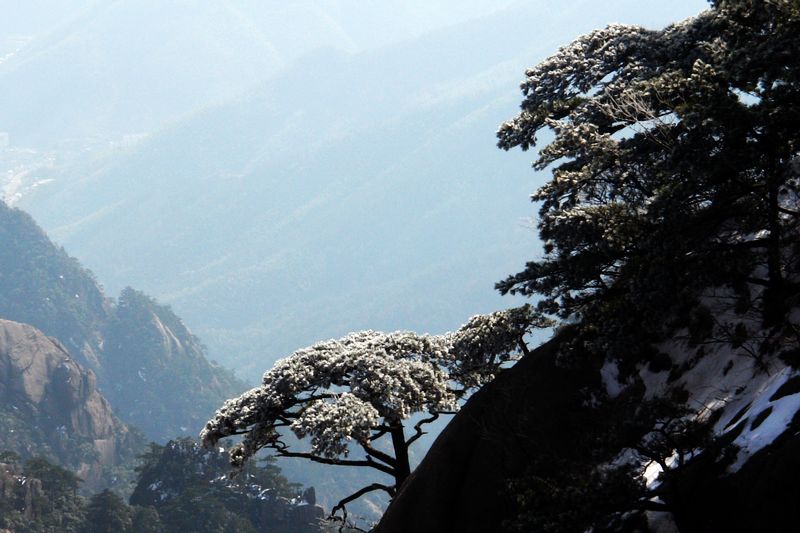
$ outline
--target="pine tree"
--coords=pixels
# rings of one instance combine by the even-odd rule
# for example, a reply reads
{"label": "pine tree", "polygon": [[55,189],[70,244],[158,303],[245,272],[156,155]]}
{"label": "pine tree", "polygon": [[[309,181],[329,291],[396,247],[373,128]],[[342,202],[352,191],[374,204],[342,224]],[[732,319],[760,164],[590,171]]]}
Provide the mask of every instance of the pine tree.
{"label": "pine tree", "polygon": [[760,292],[759,308],[767,325],[779,323],[796,291],[790,272],[797,271],[798,167],[800,104],[800,43],[800,4],[794,0],[719,0],[700,15],[656,32],[634,26],[614,25],[585,35],[526,73],[521,114],[499,127],[499,147],[530,149],[543,129],[551,129],[556,137],[539,151],[535,169],[552,168],[552,179],[532,196],[540,205],[539,231],[545,244],[545,257],[528,263],[523,271],[497,284],[501,293],[541,294],[540,309],[565,317],[616,316],[623,310],[644,320],[653,317],[649,330],[659,330],[661,317],[680,314],[704,287],[725,284],[746,292]]}
{"label": "pine tree", "polygon": [[[208,423],[201,435],[207,447],[214,446],[222,438],[233,435],[244,435],[242,442],[232,449],[231,458],[234,465],[241,467],[261,449],[267,449],[276,456],[301,458],[324,464],[368,468],[390,477],[391,482],[372,483],[340,501],[332,510],[331,517],[340,511],[346,520],[346,504],[372,491],[381,491],[393,496],[410,474],[409,447],[425,434],[424,425],[458,409],[458,400],[499,373],[503,365],[528,352],[524,336],[535,328],[549,327],[552,323],[527,306],[474,317],[457,332],[436,336],[405,332],[384,333],[373,331],[356,332],[337,340],[326,341],[298,350],[278,363],[264,375],[262,385],[226,403]],[[299,439],[310,437],[310,450],[298,450],[295,442],[286,438],[290,432]],[[412,426],[409,419],[416,415],[416,423]]]}
{"label": "pine tree", "polygon": [[124,533],[132,531],[132,514],[130,508],[119,495],[107,489],[92,496],[88,505],[82,533]]}
{"label": "pine tree", "polygon": [[151,507],[132,506],[132,520],[131,531],[138,533],[167,533],[156,509]]}

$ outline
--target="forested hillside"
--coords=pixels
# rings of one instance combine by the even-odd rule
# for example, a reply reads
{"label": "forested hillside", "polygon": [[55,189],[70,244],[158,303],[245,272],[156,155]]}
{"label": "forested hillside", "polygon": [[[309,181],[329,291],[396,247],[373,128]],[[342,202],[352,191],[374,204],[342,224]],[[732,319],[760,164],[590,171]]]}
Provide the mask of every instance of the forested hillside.
{"label": "forested hillside", "polygon": [[[304,0],[287,6],[253,0],[169,4],[160,19],[144,23],[158,2],[76,0],[72,14],[48,0],[38,6],[6,10],[14,17],[39,13],[20,36],[0,35],[0,98],[21,102],[0,114],[0,159],[0,286],[0,531],[43,533],[271,532],[276,533],[794,533],[800,529],[800,67],[800,0],[682,0],[671,3],[523,2],[428,6],[424,24],[409,24],[425,3],[415,0],[392,12],[346,0]],[[28,214],[10,205],[30,207],[59,241],[92,265],[118,296],[109,297],[90,271],[52,242]],[[187,324],[195,324],[214,354],[249,378],[266,371],[252,389],[215,361]],[[61,91],[59,106],[43,106]]]}
{"label": "forested hillside", "polygon": [[[169,308],[133,288],[124,289],[117,300],[106,299],[92,274],[50,241],[27,214],[0,203],[0,350],[0,527],[17,532],[145,533],[227,531],[245,533],[268,531],[279,533],[318,532],[324,511],[313,501],[313,490],[288,481],[276,466],[252,467],[232,480],[224,449],[203,450],[189,439],[172,441],[176,436],[196,434],[219,401],[245,388],[232,373],[206,360],[204,347]],[[50,338],[32,326],[4,318],[29,321],[50,334]],[[147,452],[146,439],[169,443],[165,446],[152,442]],[[57,339],[63,336],[71,349]],[[126,425],[120,418],[141,428]],[[133,493],[130,505],[124,500]]]}
{"label": "forested hillside", "polygon": [[0,318],[31,324],[61,342],[80,364],[96,372],[98,387],[122,419],[140,428],[148,438],[162,442],[181,435],[196,435],[218,402],[246,388],[229,371],[207,360],[204,347],[169,308],[160,305],[151,298],[130,288],[124,290],[116,301],[106,297],[93,275],[62,249],[54,245],[29,216],[0,202]]}

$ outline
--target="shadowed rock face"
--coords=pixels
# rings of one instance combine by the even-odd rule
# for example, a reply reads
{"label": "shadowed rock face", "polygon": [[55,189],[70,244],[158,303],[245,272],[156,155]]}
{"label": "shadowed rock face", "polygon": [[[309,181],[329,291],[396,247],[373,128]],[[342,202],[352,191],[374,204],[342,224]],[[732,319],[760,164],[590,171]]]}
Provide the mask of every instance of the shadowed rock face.
{"label": "shadowed rock face", "polygon": [[[43,454],[54,455],[62,464],[74,467],[88,489],[98,481],[103,467],[114,466],[119,460],[120,448],[129,435],[128,428],[115,417],[108,402],[96,389],[96,382],[94,373],[79,366],[58,341],[47,337],[32,326],[0,319],[0,400],[5,420],[13,420],[14,427],[0,436],[0,449],[11,449],[23,455]],[[22,431],[35,437],[35,445],[26,439],[14,440],[14,434]]]}
{"label": "shadowed rock face", "polygon": [[552,363],[553,342],[543,346],[475,394],[439,436],[423,461],[403,486],[376,529],[376,533],[424,532],[455,533],[499,531],[502,521],[511,517],[514,510],[512,498],[507,486],[508,479],[520,474],[538,446],[564,446],[565,453],[569,453],[569,444],[576,436],[576,424],[563,424],[561,416],[553,414],[580,408],[579,388],[586,378],[573,371],[556,369]]}
{"label": "shadowed rock face", "polygon": [[[539,472],[567,467],[585,479],[596,466],[610,462],[627,443],[639,442],[641,435],[625,431],[631,414],[620,406],[637,406],[643,397],[633,388],[631,394],[609,401],[610,409],[587,399],[597,398],[589,392],[603,389],[597,369],[563,368],[555,364],[555,350],[565,338],[561,335],[533,352],[475,394],[438,437],[423,461],[399,491],[373,533],[477,533],[511,531],[506,524],[517,517],[516,495],[509,482]],[[800,411],[796,412],[776,439],[748,459],[738,471],[728,472],[724,451],[733,452],[736,448],[725,448],[739,431],[724,435],[662,481],[662,497],[671,510],[670,530],[691,533],[714,531],[745,533],[756,531],[795,532],[800,519],[798,473],[800,469]],[[782,394],[800,394],[792,380]],[[601,486],[590,485],[587,492],[602,493]],[[650,522],[649,531],[667,531]]]}

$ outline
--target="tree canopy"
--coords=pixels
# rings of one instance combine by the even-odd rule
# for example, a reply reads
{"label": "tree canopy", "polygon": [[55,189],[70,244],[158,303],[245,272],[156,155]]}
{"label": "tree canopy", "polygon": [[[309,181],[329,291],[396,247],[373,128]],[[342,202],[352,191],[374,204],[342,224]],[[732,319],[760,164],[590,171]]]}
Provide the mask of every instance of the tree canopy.
{"label": "tree canopy", "polygon": [[[261,386],[227,402],[207,424],[202,434],[203,441],[210,447],[223,437],[242,434],[245,438],[230,452],[233,463],[239,466],[262,449],[269,449],[279,457],[300,457],[325,464],[369,467],[392,477],[394,484],[375,483],[344,499],[334,511],[343,510],[346,503],[372,490],[382,490],[392,495],[410,473],[408,448],[424,434],[423,425],[458,409],[458,400],[479,385],[493,378],[503,365],[526,352],[525,335],[535,327],[548,327],[551,323],[527,306],[474,317],[458,331],[442,335],[432,335],[403,332],[386,333],[370,331],[352,333],[340,339],[321,342],[295,352],[265,373]],[[297,451],[284,440],[289,431],[299,438],[310,437],[310,451]],[[405,426],[411,417],[420,414],[425,418],[419,418],[408,435]],[[361,457],[353,458],[355,448]]]}
{"label": "tree canopy", "polygon": [[[540,296],[539,310],[576,322],[576,335],[560,344],[558,356],[576,356],[579,369],[591,368],[593,363],[620,362],[620,377],[631,386],[616,398],[599,397],[601,408],[625,407],[608,418],[623,423],[592,441],[591,450],[576,460],[541,454],[530,459],[530,470],[509,486],[520,505],[511,529],[522,531],[613,531],[635,529],[642,510],[672,510],[677,518],[692,508],[685,496],[701,475],[714,478],[702,465],[723,465],[737,454],[729,436],[715,434],[716,406],[688,404],[689,391],[674,385],[669,396],[647,400],[639,375],[622,376],[624,370],[671,371],[666,381],[674,383],[715,344],[728,343],[736,350],[721,352],[752,355],[760,364],[776,353],[796,367],[800,332],[795,311],[800,293],[800,128],[800,2],[796,0],[717,0],[703,13],[659,31],[616,24],[584,35],[525,73],[521,111],[498,129],[500,148],[539,149],[533,168],[552,171],[552,177],[531,196],[539,205],[538,227],[545,252],[496,286],[501,292]],[[678,328],[686,328],[689,345],[703,343],[682,367],[665,354],[637,367],[668,335],[675,341]],[[640,463],[598,462],[597,456],[621,446]],[[658,484],[642,484],[640,465],[653,461],[663,470]],[[705,500],[697,508],[704,525],[713,529],[710,508]],[[730,483],[729,469],[718,475]],[[730,507],[725,496],[725,521]]]}
{"label": "tree canopy", "polygon": [[581,37],[526,73],[520,114],[498,128],[499,147],[534,148],[542,131],[550,129],[555,137],[538,152],[535,169],[552,168],[552,179],[531,196],[540,204],[538,227],[544,243],[545,256],[528,263],[524,270],[497,284],[500,292],[543,295],[539,309],[565,317],[583,318],[595,308],[653,310],[678,305],[687,291],[722,283],[762,291],[761,309],[766,322],[777,322],[786,308],[779,303],[796,290],[786,272],[797,268],[792,253],[797,243],[800,97],[797,35],[800,31],[800,4],[792,0],[719,0],[700,15],[657,31],[634,26],[612,25]]}

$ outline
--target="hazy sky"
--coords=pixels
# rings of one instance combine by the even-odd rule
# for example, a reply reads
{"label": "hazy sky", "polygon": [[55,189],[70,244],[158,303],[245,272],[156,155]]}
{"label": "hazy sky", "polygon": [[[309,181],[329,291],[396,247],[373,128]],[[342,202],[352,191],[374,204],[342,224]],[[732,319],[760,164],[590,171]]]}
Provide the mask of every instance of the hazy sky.
{"label": "hazy sky", "polygon": [[705,1],[578,0],[403,2],[339,0],[264,1],[260,0],[0,0],[0,46],[32,40],[0,65],[0,132],[9,132],[12,150],[0,155],[0,191],[11,191],[53,238],[92,270],[113,295],[129,284],[171,304],[210,348],[212,356],[255,376],[291,349],[357,329],[410,329],[439,332],[456,327],[472,315],[513,304],[493,291],[493,283],[519,269],[539,251],[528,196],[545,175],[530,171],[531,154],[496,150],[494,134],[499,123],[516,113],[521,99],[518,86],[525,70],[580,34],[615,21],[658,27],[704,10]]}

